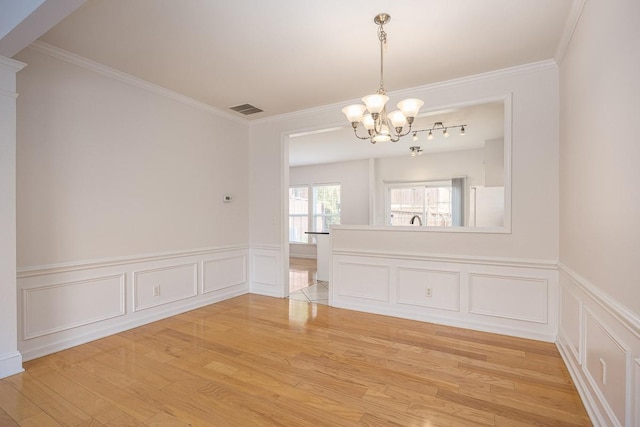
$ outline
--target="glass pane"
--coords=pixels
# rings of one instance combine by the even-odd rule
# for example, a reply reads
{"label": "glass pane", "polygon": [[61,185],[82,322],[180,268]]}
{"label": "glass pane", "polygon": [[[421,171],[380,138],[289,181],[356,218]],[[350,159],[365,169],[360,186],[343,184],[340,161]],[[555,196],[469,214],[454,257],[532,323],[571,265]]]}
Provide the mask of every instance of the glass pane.
{"label": "glass pane", "polygon": [[308,208],[309,202],[308,198],[309,190],[305,185],[304,187],[289,187],[289,241],[293,243],[308,243],[309,239],[307,234],[304,233],[308,231]]}
{"label": "glass pane", "polygon": [[313,213],[314,217],[313,226],[313,231],[322,232],[328,232],[332,224],[340,224],[341,200],[341,192],[340,185],[317,185],[313,187]]}
{"label": "glass pane", "polygon": [[427,187],[425,190],[427,202],[427,226],[452,226],[451,197],[451,186],[446,187]]}
{"label": "glass pane", "polygon": [[390,221],[390,225],[410,225],[412,219],[416,215],[421,219],[415,219],[413,223],[421,222],[424,209],[424,199],[425,193],[423,187],[411,187],[407,188],[394,188],[390,189],[390,212],[391,216]]}

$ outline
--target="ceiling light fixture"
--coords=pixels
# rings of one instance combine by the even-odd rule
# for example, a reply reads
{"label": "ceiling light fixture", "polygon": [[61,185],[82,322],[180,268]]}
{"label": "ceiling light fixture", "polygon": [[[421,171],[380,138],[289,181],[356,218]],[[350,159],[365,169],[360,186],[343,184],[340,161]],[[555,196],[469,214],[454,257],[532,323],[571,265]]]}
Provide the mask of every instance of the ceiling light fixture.
{"label": "ceiling light fixture", "polygon": [[[356,138],[365,140],[369,139],[371,143],[391,141],[396,143],[401,137],[410,133],[413,122],[424,102],[419,99],[405,99],[397,104],[398,110],[387,113],[386,104],[389,99],[384,84],[384,47],[388,38],[383,26],[390,21],[390,15],[386,13],[380,13],[373,20],[378,26],[378,36],[380,47],[380,87],[376,93],[361,98],[365,105],[359,104],[350,105],[341,109],[353,127]],[[366,137],[359,136],[357,130],[361,122],[368,134]],[[409,129],[404,130],[407,124]]]}
{"label": "ceiling light fixture", "polygon": [[418,132],[428,132],[427,139],[431,140],[434,138],[433,131],[438,130],[442,130],[443,137],[448,137],[449,135],[448,129],[460,128],[460,135],[466,135],[466,130],[467,124],[457,125],[452,125],[444,126],[442,122],[435,122],[431,128],[420,130],[413,130],[413,141],[416,141],[418,138]]}
{"label": "ceiling light fixture", "polygon": [[417,155],[421,155],[423,150],[418,146],[413,146],[409,148],[410,150],[410,154],[413,158],[414,157]]}

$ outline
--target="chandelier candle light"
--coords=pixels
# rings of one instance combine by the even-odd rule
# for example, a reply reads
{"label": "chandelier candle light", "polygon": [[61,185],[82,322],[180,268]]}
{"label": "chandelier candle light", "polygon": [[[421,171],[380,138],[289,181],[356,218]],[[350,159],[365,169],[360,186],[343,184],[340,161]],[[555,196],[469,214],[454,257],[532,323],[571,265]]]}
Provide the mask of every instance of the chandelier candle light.
{"label": "chandelier candle light", "polygon": [[[384,48],[387,36],[383,26],[390,21],[390,15],[381,12],[373,20],[378,26],[378,37],[380,45],[380,87],[376,93],[361,98],[365,105],[360,104],[350,105],[342,109],[353,128],[356,137],[364,140],[369,139],[371,143],[391,141],[396,143],[401,137],[410,133],[413,122],[424,102],[419,99],[406,99],[397,104],[398,109],[387,114],[386,105],[389,98],[386,94],[383,78],[384,74]],[[364,138],[357,133],[360,122],[367,131],[368,135]]]}

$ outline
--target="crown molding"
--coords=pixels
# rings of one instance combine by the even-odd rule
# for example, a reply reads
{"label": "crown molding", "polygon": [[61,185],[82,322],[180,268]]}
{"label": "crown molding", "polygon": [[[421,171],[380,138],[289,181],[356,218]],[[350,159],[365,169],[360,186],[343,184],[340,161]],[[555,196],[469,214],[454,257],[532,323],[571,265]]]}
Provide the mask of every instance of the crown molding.
{"label": "crown molding", "polygon": [[5,57],[0,55],[0,67],[8,68],[9,69],[15,72],[19,71],[27,65],[27,64],[16,60]]}
{"label": "crown molding", "polygon": [[[531,63],[487,72],[473,75],[415,87],[394,91],[387,94],[390,97],[398,97],[400,98],[413,95],[419,91],[432,91],[454,86],[458,86],[490,80],[528,74],[531,73],[558,69],[558,63],[553,59],[549,59]],[[347,105],[360,102],[359,98],[350,100],[296,111],[279,115],[254,120],[249,122],[250,126],[260,125],[275,122],[285,121],[301,117],[307,117],[313,115],[335,111],[340,111],[341,108]]]}
{"label": "crown molding", "polygon": [[163,87],[125,73],[99,63],[68,51],[40,41],[36,41],[30,45],[27,49],[47,55],[60,60],[89,70],[113,79],[142,89],[170,99],[199,109],[221,118],[229,120],[239,124],[247,125],[248,121],[202,102]]}
{"label": "crown molding", "polygon": [[572,38],[582,13],[586,0],[574,0],[569,16],[566,21],[562,36],[558,44],[554,58],[557,63],[561,64],[563,60]]}

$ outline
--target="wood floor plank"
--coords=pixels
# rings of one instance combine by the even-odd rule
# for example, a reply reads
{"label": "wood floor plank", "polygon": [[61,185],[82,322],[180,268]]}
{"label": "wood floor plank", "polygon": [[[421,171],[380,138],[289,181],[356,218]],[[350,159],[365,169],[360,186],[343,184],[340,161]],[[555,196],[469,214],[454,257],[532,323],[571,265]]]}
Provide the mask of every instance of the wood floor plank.
{"label": "wood floor plank", "polygon": [[443,426],[587,426],[591,425],[562,359],[552,344],[310,304],[303,302],[247,294],[25,363],[26,372],[0,381],[0,425],[4,425],[143,426],[285,426],[300,427],[333,426],[403,426],[420,425]]}
{"label": "wood floor plank", "polygon": [[31,399],[35,397],[31,395],[25,395],[16,390],[11,385],[7,380],[0,380],[0,408],[10,416],[14,421],[21,422],[26,419],[42,412],[42,411]]}
{"label": "wood floor plank", "polygon": [[0,426],[12,427],[16,427],[20,425],[15,421],[15,420],[0,407]]}
{"label": "wood floor plank", "polygon": [[[8,378],[7,381],[18,391],[22,394],[30,396],[30,399],[37,403],[38,407],[46,413],[48,418],[55,420],[61,425],[70,425],[74,426],[91,418],[92,417],[72,403],[65,399],[55,391],[45,385],[40,381],[27,373]],[[46,421],[46,417],[39,417],[44,421]],[[47,421],[48,425],[52,423]]]}

